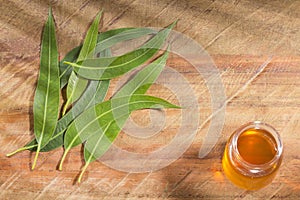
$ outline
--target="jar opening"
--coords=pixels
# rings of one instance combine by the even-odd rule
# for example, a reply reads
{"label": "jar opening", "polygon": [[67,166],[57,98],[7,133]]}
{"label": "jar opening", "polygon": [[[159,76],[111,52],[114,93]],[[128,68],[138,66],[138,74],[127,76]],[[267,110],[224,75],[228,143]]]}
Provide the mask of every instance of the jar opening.
{"label": "jar opening", "polygon": [[237,168],[247,169],[249,173],[253,173],[258,175],[264,172],[277,162],[281,158],[282,152],[282,145],[281,140],[279,135],[275,129],[269,125],[258,121],[256,121],[245,125],[235,133],[232,139],[233,144],[232,149],[232,155],[238,162]]}
{"label": "jar opening", "polygon": [[277,151],[276,142],[273,136],[268,132],[264,130],[260,129],[255,129],[251,128],[241,133],[237,140],[237,148],[238,152],[242,159],[251,164],[256,165],[260,165],[265,164],[271,161],[276,155]]}

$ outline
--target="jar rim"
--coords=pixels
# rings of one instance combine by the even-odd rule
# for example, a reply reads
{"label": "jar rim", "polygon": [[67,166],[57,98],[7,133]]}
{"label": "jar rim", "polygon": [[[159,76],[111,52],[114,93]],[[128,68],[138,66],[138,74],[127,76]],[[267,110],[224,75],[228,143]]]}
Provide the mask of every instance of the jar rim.
{"label": "jar rim", "polygon": [[[283,146],[280,135],[279,134],[276,130],[275,128],[268,124],[260,121],[254,121],[243,125],[238,129],[237,129],[233,135],[232,140],[232,149],[235,153],[234,154],[235,158],[242,166],[248,170],[253,174],[259,174],[263,171],[270,168],[270,166],[272,166],[277,163],[280,158],[281,158],[283,151]],[[265,163],[261,164],[256,164],[250,163],[247,161],[241,156],[237,146],[237,142],[241,134],[242,134],[247,130],[251,129],[252,128],[257,129],[264,130],[271,134],[274,139],[276,147],[276,153],[273,158],[269,161]]]}

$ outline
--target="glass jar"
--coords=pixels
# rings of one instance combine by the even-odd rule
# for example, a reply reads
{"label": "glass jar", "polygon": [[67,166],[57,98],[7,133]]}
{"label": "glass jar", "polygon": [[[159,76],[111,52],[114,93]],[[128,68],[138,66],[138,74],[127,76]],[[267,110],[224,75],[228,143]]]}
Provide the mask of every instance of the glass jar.
{"label": "glass jar", "polygon": [[269,184],[274,178],[281,164],[282,159],[283,147],[282,142],[278,133],[274,128],[267,124],[259,121],[255,121],[242,126],[231,135],[226,145],[222,163],[224,172],[228,179],[238,186],[248,190],[257,190]]}

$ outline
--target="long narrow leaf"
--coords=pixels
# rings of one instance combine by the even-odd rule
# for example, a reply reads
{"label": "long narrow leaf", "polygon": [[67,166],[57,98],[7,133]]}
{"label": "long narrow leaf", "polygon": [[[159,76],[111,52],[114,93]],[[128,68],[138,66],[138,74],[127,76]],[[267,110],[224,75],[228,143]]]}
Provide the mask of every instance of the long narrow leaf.
{"label": "long narrow leaf", "polygon": [[[70,123],[83,111],[88,108],[98,103],[102,102],[108,89],[109,85],[109,81],[91,81],[88,86],[81,98],[79,99],[70,111],[65,114],[60,120],[58,120],[55,132],[54,132],[53,136],[47,145],[41,149],[42,152],[46,152],[54,149],[59,147],[63,145],[63,134],[67,128]],[[18,152],[23,150],[27,150],[36,151],[37,143],[35,139],[34,139],[24,147],[20,149],[16,150]],[[13,154],[17,152],[15,152],[11,153]]]}
{"label": "long narrow leaf", "polygon": [[56,132],[59,133],[57,134],[61,133],[61,137],[52,138],[55,140],[48,142],[50,143],[41,150],[45,151],[49,151],[58,147],[62,145],[63,143],[63,139],[62,134],[67,128],[70,123],[80,114],[86,109],[98,103],[102,102],[105,97],[108,90],[109,85],[109,81],[91,81],[88,86],[81,98],[78,101],[71,110],[58,121]]}
{"label": "long narrow leaf", "polygon": [[109,48],[113,45],[111,44],[115,44],[121,41],[125,41],[141,37],[142,36],[148,35],[151,34],[155,34],[158,32],[154,30],[149,28],[124,28],[120,29],[116,29],[109,32],[108,30],[106,33],[99,35],[97,45],[95,49],[96,52],[100,52],[104,50],[105,49]]}
{"label": "long narrow leaf", "polygon": [[50,8],[48,19],[45,25],[42,38],[41,52],[40,65],[40,72],[34,99],[33,111],[34,117],[34,133],[38,144],[37,149],[36,155],[31,169],[35,168],[36,163],[40,149],[46,145],[49,141],[53,135],[58,117],[59,107],[60,83],[59,74],[58,57],[58,53],[56,44],[55,29],[54,21],[52,15],[51,9]]}
{"label": "long narrow leaf", "polygon": [[69,65],[63,63],[66,61],[71,61],[76,62],[77,59],[81,49],[82,45],[80,45],[74,48],[66,54],[66,56],[61,60],[59,64],[60,70],[60,85],[61,89],[66,85],[72,72],[72,67]]}
{"label": "long narrow leaf", "polygon": [[[78,180],[80,182],[81,179],[84,172],[90,163],[94,161],[103,155],[109,148],[114,140],[120,132],[120,128],[130,115],[125,115],[120,119],[118,120],[118,124],[114,121],[108,124],[102,134],[95,134],[88,138],[84,146],[84,154],[85,164]],[[113,98],[118,98],[135,94],[144,94],[147,90],[155,81],[165,66],[168,55],[168,50],[162,56],[141,70],[128,82],[115,94]],[[124,98],[124,102],[128,101]]]}
{"label": "long narrow leaf", "polygon": [[[64,106],[62,113],[62,115],[64,115],[68,107],[80,97],[83,93],[88,83],[88,80],[80,77],[73,71],[72,71],[70,76],[69,79],[67,87],[67,100]],[[97,39],[100,20],[102,14],[102,10],[96,17],[88,31],[83,44],[79,55],[77,60],[81,60],[86,59],[90,56],[93,55],[92,53],[95,49],[97,43]]]}
{"label": "long narrow leaf", "polygon": [[[158,32],[154,30],[149,28],[117,28],[119,29],[114,29],[103,32],[98,34],[97,41],[97,45],[95,49],[95,54],[102,52],[102,51],[111,47],[117,43],[141,37],[147,35],[151,34],[155,34]],[[66,61],[71,62],[76,62],[81,49],[82,45],[79,45],[68,52],[66,56],[60,62],[60,68],[61,88],[62,88],[67,84],[73,68],[70,65],[62,63]]]}
{"label": "long narrow leaf", "polygon": [[[147,106],[139,105],[133,105],[138,107],[133,108],[132,109],[130,104],[128,107],[129,108],[129,112],[124,114],[120,114],[110,121],[106,121],[106,122],[105,126],[101,127],[99,132],[93,134],[89,137],[88,137],[86,142],[85,143],[84,154],[85,164],[78,179],[78,183],[79,181],[80,183],[82,176],[90,163],[94,161],[100,157],[107,151],[125,123],[127,119],[132,111],[147,108]],[[165,108],[179,108],[178,106],[174,106],[173,104],[166,105],[162,102],[158,103],[157,102],[152,104],[150,102],[149,107],[150,108],[154,108],[154,106],[158,106],[158,105]],[[135,96],[142,96],[141,101],[137,102],[140,104],[143,104],[142,100],[143,101],[145,102],[150,100],[151,96],[139,95],[133,95],[132,98],[135,98]],[[121,101],[124,102],[124,100]],[[122,113],[124,112],[119,112]]]}
{"label": "long narrow leaf", "polygon": [[118,91],[115,93],[114,98],[131,95],[134,94],[145,94],[148,89],[156,80],[162,71],[166,63],[166,61],[168,57],[168,51],[165,52],[165,53],[153,62],[141,70],[129,81]]}
{"label": "long narrow leaf", "polygon": [[87,59],[80,61],[76,63],[64,62],[73,66],[75,71],[81,76],[88,79],[101,80],[105,80],[114,78],[124,74],[146,62],[148,60],[159,50],[163,44],[171,30],[175,24],[175,22],[159,32],[151,39],[141,47],[138,49],[123,55],[115,57],[109,58],[101,58]]}
{"label": "long narrow leaf", "polygon": [[[81,112],[90,107],[102,101],[104,97],[103,95],[107,90],[109,85],[108,81],[102,81],[101,85],[97,87],[97,89],[94,88],[97,81],[90,81],[91,82],[87,87],[84,94],[81,97],[69,111],[58,121],[57,126],[52,138],[46,146],[41,149],[41,151],[49,151],[59,147],[63,145],[63,134],[70,122],[74,120]],[[125,41],[129,39],[133,39],[141,37],[145,35],[156,33],[154,30],[145,28],[119,28],[100,33],[97,40],[97,46],[98,48],[95,53],[101,50],[102,51],[101,45],[106,42],[106,47],[111,47],[117,43]],[[66,84],[72,71],[72,67],[66,64],[62,65],[63,61],[76,61],[81,49],[82,45],[79,45],[67,53],[67,54],[64,58],[60,63],[60,68],[61,88]],[[24,146],[9,154],[6,155],[11,156],[18,152],[26,150],[37,151],[37,143],[35,139]],[[112,55],[110,53],[99,57],[109,57]],[[130,33],[134,34],[130,38],[126,35]],[[117,35],[118,40],[109,38],[114,37]],[[91,97],[95,99],[95,101],[92,99],[87,98]],[[124,31],[124,37],[119,37],[123,35]],[[104,53],[108,50],[103,50]],[[102,95],[98,94],[102,92]],[[74,112],[75,109],[78,112]]]}
{"label": "long narrow leaf", "polygon": [[[50,141],[47,146],[46,146],[40,151],[49,151],[58,147],[62,146],[63,142],[63,134],[66,129],[71,122],[83,111],[88,108],[98,103],[102,102],[104,98],[109,86],[109,80],[103,81],[91,80],[89,85],[88,85],[86,90],[82,96],[69,112],[58,121],[57,128],[54,134],[54,137]],[[153,30],[145,28],[122,28],[118,29],[114,29],[98,34],[98,46],[106,42],[106,47],[111,47],[117,43],[136,38],[146,35],[151,34],[157,32]],[[99,57],[110,57],[111,55],[110,51],[106,49],[107,50],[102,50],[102,48],[97,49],[101,51]],[[30,150],[36,150],[33,145],[37,143],[32,141],[25,146],[33,148]],[[126,36],[129,34],[134,34],[130,37]],[[118,38],[116,41],[115,36],[118,36]],[[120,37],[125,33],[124,37]],[[115,38],[110,40],[111,37]]]}
{"label": "long narrow leaf", "polygon": [[[106,125],[114,120],[116,120],[122,124],[123,117],[129,115],[131,111],[145,108],[150,108],[156,105],[160,105],[166,108],[179,108],[175,105],[171,104],[166,101],[159,98],[149,96],[145,95],[133,95],[131,96],[116,98],[100,103],[86,110],[73,121],[68,128],[64,140],[64,144],[65,150],[59,167],[60,171],[62,168],[62,164],[67,154],[71,148],[83,143],[90,135],[102,133],[103,129]],[[127,112],[123,112],[124,108],[128,108]],[[115,115],[115,113],[120,113],[120,115]],[[112,137],[116,137],[113,134]]]}

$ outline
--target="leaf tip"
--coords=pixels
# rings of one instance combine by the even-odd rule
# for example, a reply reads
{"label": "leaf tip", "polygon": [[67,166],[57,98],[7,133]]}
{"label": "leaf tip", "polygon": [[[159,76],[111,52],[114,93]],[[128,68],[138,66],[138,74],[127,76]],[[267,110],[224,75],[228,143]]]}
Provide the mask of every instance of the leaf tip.
{"label": "leaf tip", "polygon": [[52,16],[52,6],[50,4],[48,11],[48,17],[51,18]]}
{"label": "leaf tip", "polygon": [[167,48],[164,54],[166,54],[167,57],[170,52],[171,46],[172,45],[168,44]]}
{"label": "leaf tip", "polygon": [[178,109],[182,109],[182,107],[171,103],[170,102],[168,106],[170,106],[167,108]]}
{"label": "leaf tip", "polygon": [[172,108],[179,109],[183,109],[183,107],[181,106],[174,105],[174,107]]}
{"label": "leaf tip", "polygon": [[103,9],[101,9],[96,16],[95,21],[97,24],[100,22],[101,17],[103,13]]}
{"label": "leaf tip", "polygon": [[176,25],[179,20],[180,19],[176,19],[173,23],[170,24],[168,28],[171,29],[173,29],[175,25]]}
{"label": "leaf tip", "polygon": [[104,10],[103,8],[98,12],[97,16],[101,16],[103,14]]}

